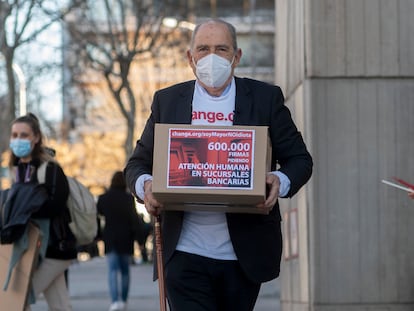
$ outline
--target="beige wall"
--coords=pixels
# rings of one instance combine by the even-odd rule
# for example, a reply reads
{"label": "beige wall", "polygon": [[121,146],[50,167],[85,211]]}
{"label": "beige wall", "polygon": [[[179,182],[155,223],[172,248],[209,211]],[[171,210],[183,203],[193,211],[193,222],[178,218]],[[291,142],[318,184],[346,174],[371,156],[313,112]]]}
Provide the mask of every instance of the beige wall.
{"label": "beige wall", "polygon": [[[275,76],[277,84],[281,85],[287,98],[286,103],[292,111],[314,158],[314,174],[309,184],[292,200],[283,202],[283,213],[298,208],[299,256],[282,262],[281,290],[282,310],[336,310],[388,310],[414,310],[414,245],[411,238],[414,234],[414,204],[403,191],[386,186],[380,181],[395,176],[414,182],[414,35],[414,0],[360,0],[356,1],[330,0],[276,0]],[[292,241],[292,234],[284,233],[285,241]]]}
{"label": "beige wall", "polygon": [[275,56],[276,80],[289,94],[305,78],[336,77],[380,77],[407,78],[414,76],[414,20],[412,16],[414,12],[414,0],[362,0],[354,1],[332,0],[276,0],[276,23]]}

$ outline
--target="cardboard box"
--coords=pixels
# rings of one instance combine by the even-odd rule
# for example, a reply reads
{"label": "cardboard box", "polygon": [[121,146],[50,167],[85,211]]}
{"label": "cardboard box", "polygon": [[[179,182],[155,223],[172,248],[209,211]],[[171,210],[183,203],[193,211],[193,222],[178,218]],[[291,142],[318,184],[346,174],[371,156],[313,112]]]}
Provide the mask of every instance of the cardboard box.
{"label": "cardboard box", "polygon": [[270,171],[271,146],[267,126],[211,126],[172,124],[155,124],[155,137],[153,167],[153,181],[152,190],[155,197],[159,202],[163,203],[166,210],[198,210],[221,211],[241,213],[263,213],[254,206],[259,203],[264,201],[266,196],[266,173]]}
{"label": "cardboard box", "polygon": [[7,290],[3,290],[3,288],[7,279],[10,262],[13,252],[13,244],[0,244],[0,310],[24,310],[27,302],[29,287],[33,272],[36,266],[40,243],[41,243],[41,234],[39,229],[30,222],[28,225],[28,248],[24,253],[19,261],[14,268],[11,275]]}

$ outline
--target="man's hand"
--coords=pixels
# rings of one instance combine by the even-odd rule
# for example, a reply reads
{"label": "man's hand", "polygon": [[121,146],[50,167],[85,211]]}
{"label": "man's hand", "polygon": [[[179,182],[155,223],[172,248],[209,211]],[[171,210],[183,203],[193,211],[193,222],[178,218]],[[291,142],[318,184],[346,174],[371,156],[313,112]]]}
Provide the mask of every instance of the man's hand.
{"label": "man's hand", "polygon": [[157,201],[154,197],[152,193],[152,182],[153,181],[149,180],[144,183],[144,201],[145,207],[147,211],[150,215],[156,216],[160,214],[161,212],[162,206],[163,208],[162,204]]}
{"label": "man's hand", "polygon": [[408,194],[408,196],[412,199],[414,199],[414,189],[413,191],[409,191]]}
{"label": "man's hand", "polygon": [[269,173],[268,173],[266,177],[266,183],[269,189],[269,192],[265,201],[265,202],[258,204],[256,207],[260,209],[265,211],[267,213],[271,211],[276,203],[279,193],[280,182],[279,178],[275,174]]}

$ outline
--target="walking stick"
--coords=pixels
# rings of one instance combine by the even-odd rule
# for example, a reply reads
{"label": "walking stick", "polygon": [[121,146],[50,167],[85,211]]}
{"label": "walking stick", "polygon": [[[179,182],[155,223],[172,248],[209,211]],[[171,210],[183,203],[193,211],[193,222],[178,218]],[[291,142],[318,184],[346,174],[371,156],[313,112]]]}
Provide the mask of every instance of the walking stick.
{"label": "walking stick", "polygon": [[163,257],[163,253],[162,255],[163,248],[161,230],[161,226],[160,215],[155,216],[155,241],[157,260],[158,283],[159,287],[160,303],[160,311],[167,311],[166,304],[165,281],[164,276]]}

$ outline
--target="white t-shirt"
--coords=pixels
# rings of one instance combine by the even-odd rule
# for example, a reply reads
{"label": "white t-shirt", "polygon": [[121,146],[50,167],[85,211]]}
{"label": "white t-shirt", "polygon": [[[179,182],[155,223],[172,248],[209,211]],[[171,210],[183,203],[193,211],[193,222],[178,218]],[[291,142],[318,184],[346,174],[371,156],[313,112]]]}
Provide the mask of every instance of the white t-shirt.
{"label": "white t-shirt", "polygon": [[[237,260],[230,238],[227,223],[226,216],[224,212],[193,211],[184,213],[183,225],[180,237],[176,249],[182,251],[216,259],[229,260]],[[236,93],[234,77],[231,83],[221,96],[217,97],[210,96],[203,87],[196,82],[194,91],[193,104],[192,125],[233,125],[233,117],[235,106],[235,97]]]}

